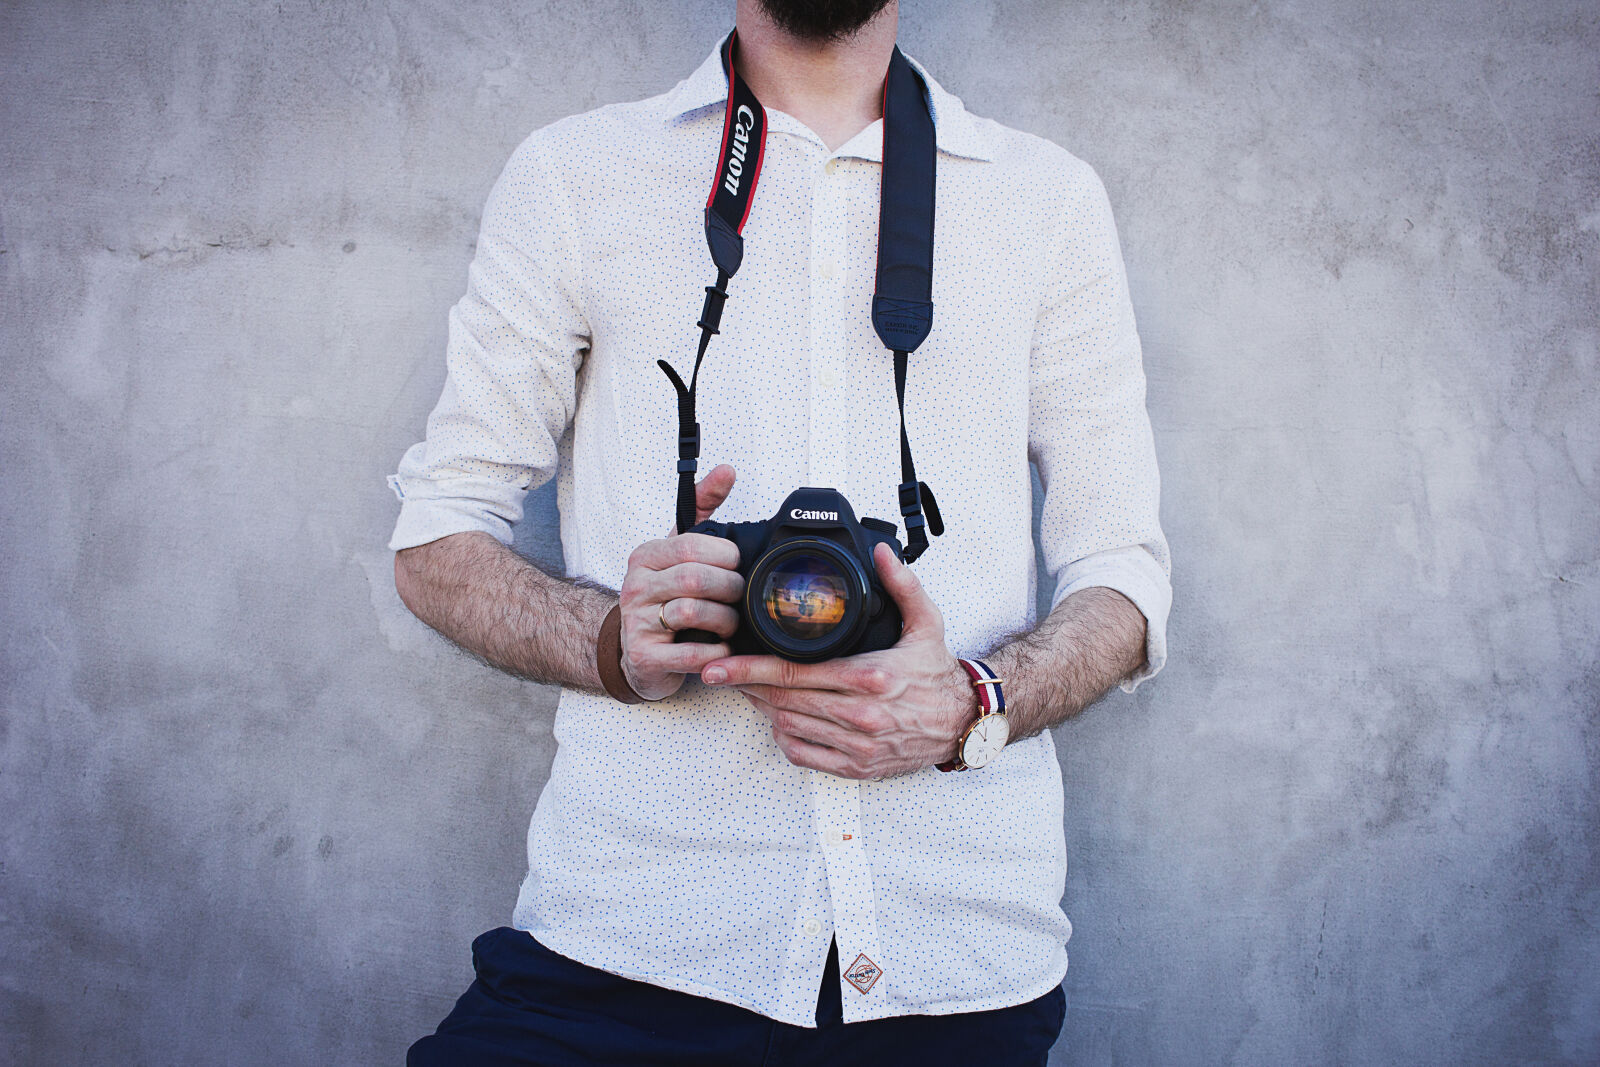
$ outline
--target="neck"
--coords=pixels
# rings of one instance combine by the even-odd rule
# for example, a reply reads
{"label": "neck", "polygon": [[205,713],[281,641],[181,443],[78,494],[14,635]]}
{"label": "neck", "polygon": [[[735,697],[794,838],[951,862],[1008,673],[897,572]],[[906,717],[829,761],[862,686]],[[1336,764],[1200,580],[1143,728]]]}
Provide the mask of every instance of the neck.
{"label": "neck", "polygon": [[820,42],[793,37],[773,23],[756,0],[737,0],[738,53],[737,70],[765,106],[788,113],[814,131],[832,152],[882,115],[882,88],[897,35],[898,2],[893,2],[855,34],[842,40]]}

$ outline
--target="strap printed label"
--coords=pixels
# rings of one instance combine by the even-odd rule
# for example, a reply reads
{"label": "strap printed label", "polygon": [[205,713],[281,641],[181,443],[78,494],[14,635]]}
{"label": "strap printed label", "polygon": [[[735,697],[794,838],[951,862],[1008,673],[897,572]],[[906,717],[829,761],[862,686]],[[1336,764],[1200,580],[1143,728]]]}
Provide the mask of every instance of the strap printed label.
{"label": "strap printed label", "polygon": [[719,155],[716,181],[707,200],[706,224],[708,244],[718,269],[730,278],[737,272],[742,256],[742,229],[750,212],[761,169],[766,138],[766,114],[755,94],[737,74],[735,67],[737,31],[729,36],[722,49],[722,62],[729,86],[722,143]]}

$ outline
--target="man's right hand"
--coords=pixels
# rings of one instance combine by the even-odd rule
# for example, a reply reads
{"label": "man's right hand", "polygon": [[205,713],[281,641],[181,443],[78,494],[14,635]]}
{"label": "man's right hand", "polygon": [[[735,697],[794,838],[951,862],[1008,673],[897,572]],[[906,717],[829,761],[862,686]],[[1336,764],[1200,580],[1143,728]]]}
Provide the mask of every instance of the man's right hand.
{"label": "man's right hand", "polygon": [[[620,594],[622,668],[630,686],[645,700],[659,700],[679,691],[687,674],[696,673],[707,663],[731,654],[727,643],[675,643],[676,630],[691,629],[707,630],[727,639],[738,626],[738,614],[732,606],[743,593],[743,579],[737,572],[740,554],[731,541],[702,534],[676,534],[645,543],[631,554]],[[733,467],[720,464],[696,485],[697,523],[709,519],[730,493],[736,477]]]}

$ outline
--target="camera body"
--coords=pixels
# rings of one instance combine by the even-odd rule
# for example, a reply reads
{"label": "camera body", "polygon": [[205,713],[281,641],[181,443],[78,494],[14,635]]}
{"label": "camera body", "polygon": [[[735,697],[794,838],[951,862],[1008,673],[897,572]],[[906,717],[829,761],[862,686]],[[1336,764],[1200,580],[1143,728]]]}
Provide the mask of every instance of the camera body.
{"label": "camera body", "polygon": [[[872,554],[877,544],[886,543],[901,558],[896,525],[873,517],[858,520],[843,494],[828,488],[800,488],[791,493],[771,520],[742,523],[701,522],[689,531],[726,538],[740,550],[738,571],[745,580],[745,592],[736,606],[741,622],[729,641],[733,654],[772,654],[797,662],[811,662],[889,648],[898,641],[903,626],[900,612],[878,577]],[[675,640],[715,643],[722,639],[706,631],[682,630]]]}

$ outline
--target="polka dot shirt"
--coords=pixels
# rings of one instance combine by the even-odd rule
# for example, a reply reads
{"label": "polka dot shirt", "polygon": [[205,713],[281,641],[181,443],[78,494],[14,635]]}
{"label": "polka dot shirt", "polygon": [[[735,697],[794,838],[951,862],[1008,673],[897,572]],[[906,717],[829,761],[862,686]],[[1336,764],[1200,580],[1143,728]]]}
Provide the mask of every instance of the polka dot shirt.
{"label": "polka dot shirt", "polygon": [[[528,831],[529,870],[513,921],[567,957],[617,974],[743,1006],[786,1023],[810,1027],[830,941],[839,943],[846,1022],[896,1015],[968,1012],[1020,1004],[1050,991],[1065,975],[1063,794],[1050,735],[1014,743],[985,770],[857,782],[791,766],[775,745],[767,721],[737,694],[690,683],[675,699],[628,707],[588,693],[563,692],[554,724],[559,751]],[[618,588],[631,550],[673,526],[677,424],[674,392],[654,362],[664,356],[689,375],[704,287],[714,278],[702,222],[722,129],[727,84],[715,53],[671,93],[570,118],[534,133],[514,154],[488,200],[467,293],[450,314],[447,383],[421,443],[408,450],[392,483],[403,501],[393,549],[480,529],[509,543],[527,489],[555,477],[567,571]],[[1041,544],[1057,600],[1088,585],[1125,593],[1149,619],[1148,676],[1162,665],[1170,590],[1140,352],[1117,240],[1103,188],[1088,166],[1052,144],[973,116],[930,78],[939,149],[932,336],[912,355],[905,410],[919,475],[934,488],[948,529],[916,565],[959,655],[980,655],[1035,620],[1030,459],[1045,485]],[[870,324],[879,204],[881,122],[833,152],[793,117],[769,110],[769,136],[740,269],[700,377],[701,471],[730,462],[738,478],[719,520],[765,520],[797,486],[837,488],[861,515],[898,520],[899,442],[891,359]]]}

